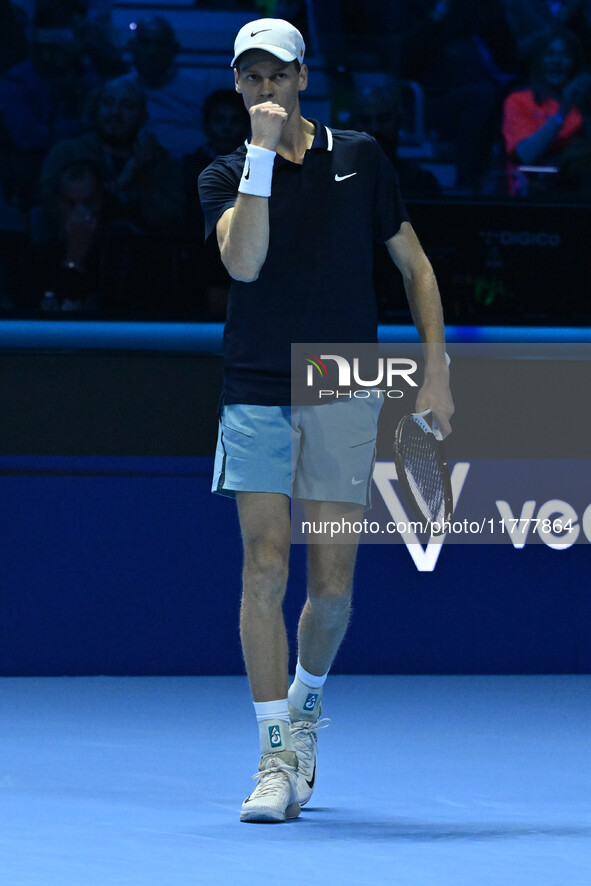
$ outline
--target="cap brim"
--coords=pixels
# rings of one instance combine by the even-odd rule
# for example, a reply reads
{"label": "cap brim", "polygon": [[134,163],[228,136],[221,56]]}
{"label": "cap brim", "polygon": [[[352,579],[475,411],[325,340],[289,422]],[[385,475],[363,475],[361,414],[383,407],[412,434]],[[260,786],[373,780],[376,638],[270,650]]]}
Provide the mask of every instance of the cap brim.
{"label": "cap brim", "polygon": [[282,61],[288,63],[296,60],[296,56],[287,50],[274,46],[263,44],[255,44],[240,51],[231,61],[231,66],[233,67],[240,56],[249,51],[254,50],[259,50],[264,51],[278,58]]}

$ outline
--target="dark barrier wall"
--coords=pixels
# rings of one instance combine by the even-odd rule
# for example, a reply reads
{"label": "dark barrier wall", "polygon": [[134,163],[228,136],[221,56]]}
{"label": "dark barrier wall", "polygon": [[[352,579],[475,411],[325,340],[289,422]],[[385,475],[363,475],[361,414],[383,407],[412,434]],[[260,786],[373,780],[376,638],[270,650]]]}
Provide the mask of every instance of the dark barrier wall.
{"label": "dark barrier wall", "polygon": [[[0,638],[0,673],[5,674],[240,674],[242,666],[238,646],[238,603],[240,572],[240,542],[233,504],[209,493],[210,459],[42,458],[0,459],[2,560]],[[589,551],[587,544],[560,551],[538,546],[516,550],[509,546],[444,546],[433,572],[419,572],[404,545],[361,547],[353,621],[335,666],[336,671],[359,673],[471,673],[588,672],[591,664],[591,605],[588,581]],[[293,549],[292,575],[286,608],[292,637],[304,587],[303,547]]]}
{"label": "dark barrier wall", "polygon": [[[0,351],[0,530],[2,567],[0,581],[0,673],[4,675],[95,674],[231,674],[243,671],[237,640],[241,552],[234,505],[208,492],[221,361],[213,354],[104,350],[31,352],[21,348]],[[334,670],[361,673],[489,673],[588,672],[591,664],[591,606],[589,588],[589,543],[581,533],[581,542],[563,551],[539,544],[516,549],[509,543],[486,546],[444,545],[432,571],[420,571],[404,545],[370,545],[360,548],[353,622]],[[295,546],[286,612],[292,638],[304,591],[304,548]]]}

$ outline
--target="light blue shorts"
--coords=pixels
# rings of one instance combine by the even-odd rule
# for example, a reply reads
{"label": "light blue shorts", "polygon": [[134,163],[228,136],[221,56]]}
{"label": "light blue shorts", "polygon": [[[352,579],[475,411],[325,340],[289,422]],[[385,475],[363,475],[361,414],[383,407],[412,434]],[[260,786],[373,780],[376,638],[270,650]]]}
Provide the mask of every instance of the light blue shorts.
{"label": "light blue shorts", "polygon": [[380,397],[371,399],[335,401],[318,406],[269,406],[232,404],[224,406],[220,421],[215,461],[212,491],[235,498],[237,492],[273,492],[305,500],[351,502],[370,507],[370,490],[375,457],[378,417],[382,402]]}

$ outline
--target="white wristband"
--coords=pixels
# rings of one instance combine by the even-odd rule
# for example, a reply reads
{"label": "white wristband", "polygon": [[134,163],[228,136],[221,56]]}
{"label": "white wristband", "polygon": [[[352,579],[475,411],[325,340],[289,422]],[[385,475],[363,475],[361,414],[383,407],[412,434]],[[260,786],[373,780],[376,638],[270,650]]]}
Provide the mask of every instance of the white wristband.
{"label": "white wristband", "polygon": [[247,150],[243,173],[238,189],[239,193],[268,198],[271,194],[271,185],[275,152],[261,147],[249,144]]}

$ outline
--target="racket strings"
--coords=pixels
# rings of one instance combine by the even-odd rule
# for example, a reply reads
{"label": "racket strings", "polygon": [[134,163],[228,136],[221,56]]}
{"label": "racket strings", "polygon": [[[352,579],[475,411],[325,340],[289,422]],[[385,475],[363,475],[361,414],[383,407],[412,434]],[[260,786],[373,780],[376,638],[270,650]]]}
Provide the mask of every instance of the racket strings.
{"label": "racket strings", "polygon": [[441,476],[440,462],[436,450],[436,442],[432,436],[426,435],[419,429],[411,426],[405,431],[403,443],[404,455],[404,466],[408,482],[421,513],[428,521],[442,524],[445,520],[446,512],[445,492]]}

